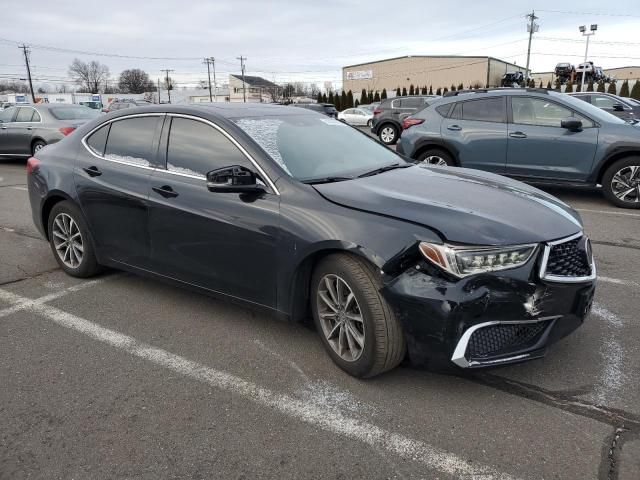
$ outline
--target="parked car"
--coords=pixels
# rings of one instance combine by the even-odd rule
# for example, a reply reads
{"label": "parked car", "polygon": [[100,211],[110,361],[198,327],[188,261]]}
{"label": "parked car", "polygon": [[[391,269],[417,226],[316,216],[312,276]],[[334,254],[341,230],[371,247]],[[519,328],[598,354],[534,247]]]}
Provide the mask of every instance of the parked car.
{"label": "parked car", "polygon": [[585,79],[587,80],[591,79],[594,75],[596,66],[595,68],[593,61],[588,61],[590,62],[581,63],[577,66],[576,71],[576,78],[581,80],[583,75],[586,75]]}
{"label": "parked car", "polygon": [[77,104],[81,105],[94,109],[99,110],[103,109],[103,105],[102,102],[98,101],[82,101]]}
{"label": "parked car", "polygon": [[343,121],[348,124],[358,126],[366,126],[371,127],[372,123],[373,113],[374,112],[359,108],[351,108],[343,111],[339,113],[337,119]]}
{"label": "parked car", "polygon": [[71,133],[78,127],[97,116],[99,112],[83,106],[66,104],[44,104],[37,104],[16,106],[0,111],[0,156],[19,156],[27,157],[35,153],[48,144],[55,143]]}
{"label": "parked car", "polygon": [[519,71],[515,72],[506,73],[502,76],[501,83],[501,87],[513,87],[524,86],[525,82],[525,77],[523,73]]}
{"label": "parked car", "polygon": [[109,106],[102,109],[102,112],[106,113],[123,109],[139,106],[148,106],[153,104],[146,100],[122,100],[116,99],[109,104]]}
{"label": "parked car", "polygon": [[372,113],[380,104],[382,102],[373,102],[373,103],[361,105],[360,105],[356,108],[360,108],[366,110],[367,110]]}
{"label": "parked car", "polygon": [[387,145],[395,144],[398,140],[402,131],[402,121],[407,117],[415,113],[425,107],[431,99],[440,98],[434,95],[413,96],[397,97],[383,100],[380,104],[373,112],[374,115],[371,128],[372,133],[378,136],[381,142]]}
{"label": "parked car", "polygon": [[404,131],[397,149],[401,153],[412,158],[434,164],[476,168],[514,177],[528,182],[591,187],[601,184],[604,195],[615,205],[627,208],[640,208],[640,129],[588,103],[571,96],[544,89],[492,89],[455,92],[405,120]]}
{"label": "parked car", "polygon": [[637,123],[640,119],[640,104],[632,99],[606,93],[594,92],[579,92],[569,94],[606,111],[630,123]]}
{"label": "parked car", "polygon": [[558,63],[556,66],[554,71],[556,78],[560,80],[561,84],[563,84],[572,79],[575,74],[575,67],[571,64],[567,62],[562,63]]}
{"label": "parked car", "polygon": [[303,108],[317,112],[333,118],[337,118],[338,112],[334,105],[329,103],[321,104],[323,103],[317,104],[310,104],[297,103],[291,105],[293,106]]}
{"label": "parked car", "polygon": [[591,249],[578,214],[555,197],[514,180],[478,171],[416,165],[339,121],[297,108],[254,104],[211,104],[190,106],[164,105],[118,112],[88,123],[72,136],[37,153],[27,164],[27,182],[34,223],[47,240],[60,267],[71,276],[88,277],[107,266],[139,273],[219,297],[231,299],[297,320],[312,316],[323,344],[336,365],[353,375],[366,378],[395,367],[409,354],[410,361],[437,366],[471,368],[508,364],[541,357],[548,346],[580,326],[591,305],[597,276]]}

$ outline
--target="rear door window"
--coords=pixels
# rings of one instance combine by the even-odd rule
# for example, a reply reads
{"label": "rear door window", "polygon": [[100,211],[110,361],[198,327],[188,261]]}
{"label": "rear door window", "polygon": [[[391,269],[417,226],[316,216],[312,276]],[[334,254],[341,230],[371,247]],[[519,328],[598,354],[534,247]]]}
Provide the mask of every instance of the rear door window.
{"label": "rear door window", "polygon": [[16,111],[16,107],[11,107],[9,108],[4,110],[0,110],[0,122],[5,123],[9,123],[11,122]]}
{"label": "rear door window", "polygon": [[493,97],[476,100],[467,101],[462,103],[462,119],[476,121],[499,122],[503,123],[506,122],[506,105],[504,97]]}
{"label": "rear door window", "polygon": [[406,98],[401,100],[401,107],[404,108],[412,109],[416,109],[420,108],[424,106],[423,100],[420,98]]}
{"label": "rear door window", "polygon": [[19,108],[18,113],[16,117],[15,122],[31,122],[35,111],[34,109],[27,107],[23,107]]}
{"label": "rear door window", "polygon": [[167,171],[200,178],[205,178],[207,173],[215,169],[237,165],[245,167],[253,171],[255,168],[243,153],[226,137],[216,129],[209,125],[200,121],[181,118],[173,118],[169,135],[167,153]]}
{"label": "rear door window", "polygon": [[141,166],[148,167],[155,161],[155,153],[153,148],[154,138],[160,117],[152,116],[150,117],[138,117],[125,119],[112,122],[105,150],[104,157],[109,160],[119,161],[137,166]]}
{"label": "rear door window", "polygon": [[591,99],[591,103],[595,106],[599,108],[608,109],[613,109],[615,104],[621,104],[620,102],[606,96],[600,96],[592,95]]}

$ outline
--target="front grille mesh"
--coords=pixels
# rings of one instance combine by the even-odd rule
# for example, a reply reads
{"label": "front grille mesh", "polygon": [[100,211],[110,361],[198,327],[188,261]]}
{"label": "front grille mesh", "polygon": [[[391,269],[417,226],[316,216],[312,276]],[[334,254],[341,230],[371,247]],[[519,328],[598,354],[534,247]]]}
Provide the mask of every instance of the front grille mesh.
{"label": "front grille mesh", "polygon": [[591,275],[591,269],[587,259],[587,255],[584,249],[579,249],[579,243],[581,239],[577,238],[563,243],[551,246],[546,269],[546,274],[565,277],[582,277]]}
{"label": "front grille mesh", "polygon": [[493,325],[478,329],[472,334],[467,347],[467,356],[471,358],[486,357],[500,354],[521,346],[525,346],[535,340],[544,330],[548,324],[548,321],[523,324],[501,324]]}

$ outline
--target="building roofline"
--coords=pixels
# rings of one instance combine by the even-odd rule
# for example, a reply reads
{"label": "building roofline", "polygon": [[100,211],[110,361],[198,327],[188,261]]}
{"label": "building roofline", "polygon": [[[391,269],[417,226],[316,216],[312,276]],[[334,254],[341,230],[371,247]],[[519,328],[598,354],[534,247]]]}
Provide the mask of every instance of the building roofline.
{"label": "building roofline", "polygon": [[515,66],[521,68],[525,68],[513,63],[507,62],[498,58],[490,56],[476,56],[454,55],[406,55],[402,56],[396,57],[355,64],[342,67],[343,70],[349,68],[360,66],[373,64],[408,58],[449,58],[472,59],[480,59],[495,60],[508,65]]}

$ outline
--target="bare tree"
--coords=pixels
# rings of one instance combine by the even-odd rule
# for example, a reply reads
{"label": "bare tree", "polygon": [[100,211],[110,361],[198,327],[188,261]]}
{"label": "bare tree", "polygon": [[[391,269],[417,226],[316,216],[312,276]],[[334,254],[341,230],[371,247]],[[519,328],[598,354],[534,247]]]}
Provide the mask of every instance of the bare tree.
{"label": "bare tree", "polygon": [[147,73],[140,69],[128,69],[121,72],[118,83],[119,90],[124,93],[129,93],[138,94],[154,90],[156,89],[153,83],[149,78]]}
{"label": "bare tree", "polygon": [[97,93],[109,77],[109,68],[105,65],[101,64],[97,61],[93,61],[86,63],[76,58],[69,67],[68,73],[80,87],[90,93]]}
{"label": "bare tree", "polygon": [[171,77],[165,77],[165,80],[164,78],[163,83],[164,89],[169,90],[174,90],[176,87],[176,85],[174,81]]}
{"label": "bare tree", "polygon": [[26,85],[21,82],[9,81],[0,81],[0,92],[26,93],[29,91]]}
{"label": "bare tree", "polygon": [[68,89],[67,85],[65,84],[61,84],[57,87],[56,92],[59,93],[67,93]]}

